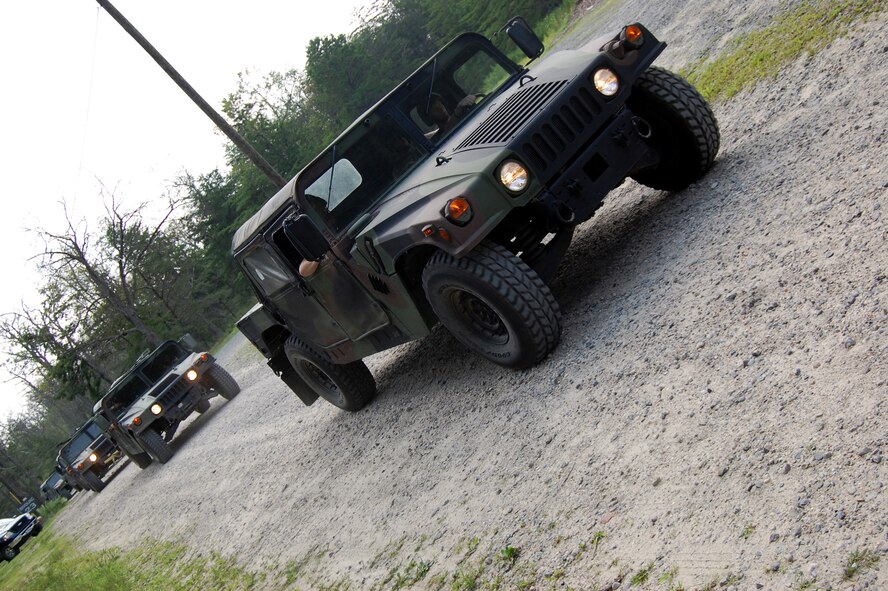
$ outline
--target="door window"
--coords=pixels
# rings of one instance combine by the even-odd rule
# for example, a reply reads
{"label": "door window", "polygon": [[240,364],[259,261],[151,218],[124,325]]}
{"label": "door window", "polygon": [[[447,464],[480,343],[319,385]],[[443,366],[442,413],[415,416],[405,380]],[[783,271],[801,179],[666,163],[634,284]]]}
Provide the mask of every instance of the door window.
{"label": "door window", "polygon": [[294,283],[294,278],[269,252],[262,248],[256,248],[244,258],[244,265],[250,275],[265,294],[269,296]]}

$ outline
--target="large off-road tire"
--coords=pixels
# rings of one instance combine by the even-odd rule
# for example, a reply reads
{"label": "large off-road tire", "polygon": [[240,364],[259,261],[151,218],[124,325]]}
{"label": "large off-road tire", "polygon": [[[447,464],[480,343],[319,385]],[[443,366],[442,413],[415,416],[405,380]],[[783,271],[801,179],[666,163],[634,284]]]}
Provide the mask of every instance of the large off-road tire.
{"label": "large off-road tire", "polygon": [[694,87],[681,77],[667,70],[652,66],[642,74],[633,86],[632,93],[627,102],[629,109],[651,125],[651,135],[648,140],[660,154],[659,164],[632,174],[632,178],[640,183],[655,189],[668,190],[680,190],[702,177],[712,165],[719,149],[720,137],[716,118],[705,100]]}
{"label": "large off-road tire", "polygon": [[322,398],[341,409],[354,412],[366,406],[376,396],[376,384],[371,372],[361,360],[336,365],[295,336],[291,336],[285,343],[285,354],[296,372],[309,387]]}
{"label": "large off-road tire", "polygon": [[86,483],[90,490],[98,493],[105,489],[106,483],[101,480],[95,473],[88,471],[83,473],[83,476]]}
{"label": "large off-road tire", "polygon": [[151,465],[152,461],[151,456],[147,453],[131,453],[125,451],[125,453],[129,459],[141,469],[144,469]]}
{"label": "large off-road tire", "polygon": [[458,340],[478,354],[499,365],[515,368],[526,368],[538,364],[553,350],[559,341],[561,330],[561,316],[559,307],[549,288],[541,278],[520,259],[500,245],[485,241],[464,257],[457,259],[444,252],[438,252],[428,260],[422,275],[422,284],[429,302],[442,323]]}
{"label": "large off-road tire", "polygon": [[238,384],[235,380],[225,369],[218,365],[214,365],[209,368],[205,377],[206,382],[209,387],[218,392],[221,397],[227,400],[231,400],[240,392],[240,388]]}
{"label": "large off-road tire", "polygon": [[162,464],[164,464],[172,458],[173,452],[169,445],[157,431],[150,428],[135,436],[144,450],[150,455],[152,459]]}
{"label": "large off-road tire", "polygon": [[17,548],[7,546],[0,552],[0,556],[3,560],[10,561],[20,552]]}

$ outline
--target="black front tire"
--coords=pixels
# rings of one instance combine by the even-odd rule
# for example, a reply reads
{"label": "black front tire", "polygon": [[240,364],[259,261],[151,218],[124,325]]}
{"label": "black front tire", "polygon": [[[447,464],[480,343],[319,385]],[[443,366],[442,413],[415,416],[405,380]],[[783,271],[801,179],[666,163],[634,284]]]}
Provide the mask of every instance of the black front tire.
{"label": "black front tire", "polygon": [[143,452],[139,453],[135,453],[125,452],[129,459],[141,469],[144,469],[151,465],[152,459],[150,455]]}
{"label": "black front tire", "polygon": [[157,431],[150,428],[136,436],[140,444],[152,459],[162,464],[164,464],[172,458],[173,452],[169,445]]}
{"label": "black front tire", "polygon": [[95,473],[88,471],[83,474],[83,476],[85,481],[90,490],[98,493],[105,489],[106,483],[101,480]]}
{"label": "black front tire", "polygon": [[556,346],[560,339],[561,327],[561,316],[558,304],[545,282],[520,259],[500,245],[485,241],[464,257],[457,259],[444,252],[438,252],[429,259],[422,275],[423,288],[432,307],[441,322],[457,339],[476,353],[497,364],[518,369],[531,367],[542,361]]}
{"label": "black front tire", "polygon": [[327,401],[341,409],[353,412],[363,408],[376,396],[376,382],[364,362],[359,360],[344,364],[334,364],[323,355],[318,353],[297,337],[292,336],[285,342],[285,353],[293,368],[303,381],[316,393]]}
{"label": "black front tire", "polygon": [[0,556],[2,556],[2,560],[11,561],[20,551],[16,548],[10,547],[6,547],[0,552]]}
{"label": "black front tire", "polygon": [[681,77],[665,69],[652,67],[643,73],[635,83],[627,104],[632,113],[644,119],[651,126],[651,135],[648,141],[659,154],[659,162],[655,166],[635,172],[630,176],[638,182],[652,188],[662,190],[680,190],[702,177],[711,167],[719,150],[720,136],[716,118],[705,100],[693,86]]}
{"label": "black front tire", "polygon": [[240,388],[238,384],[235,380],[225,369],[218,365],[213,365],[207,372],[205,379],[208,386],[217,392],[223,398],[227,400],[231,400],[240,392]]}

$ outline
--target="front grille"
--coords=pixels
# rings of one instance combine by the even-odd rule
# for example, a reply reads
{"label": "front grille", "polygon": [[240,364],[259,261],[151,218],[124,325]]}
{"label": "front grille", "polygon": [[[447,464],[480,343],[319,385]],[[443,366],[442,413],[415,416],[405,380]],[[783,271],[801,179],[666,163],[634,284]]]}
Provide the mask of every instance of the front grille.
{"label": "front grille", "polygon": [[107,456],[112,452],[116,445],[111,439],[105,436],[103,436],[93,443],[93,451],[101,457]]}
{"label": "front grille", "polygon": [[479,126],[473,133],[457,146],[457,150],[480,145],[504,143],[512,139],[528,120],[532,119],[569,81],[563,80],[544,83],[523,88],[510,97],[501,105],[485,120]]}
{"label": "front grille", "polygon": [[552,164],[575,139],[587,135],[596,117],[601,111],[601,107],[588,87],[582,86],[558,107],[546,120],[536,127],[536,131],[520,147],[529,160],[528,164],[542,169]]}
{"label": "front grille", "polygon": [[185,377],[179,377],[170,387],[157,398],[157,402],[161,404],[165,408],[170,408],[179,402],[189,390],[190,384]]}

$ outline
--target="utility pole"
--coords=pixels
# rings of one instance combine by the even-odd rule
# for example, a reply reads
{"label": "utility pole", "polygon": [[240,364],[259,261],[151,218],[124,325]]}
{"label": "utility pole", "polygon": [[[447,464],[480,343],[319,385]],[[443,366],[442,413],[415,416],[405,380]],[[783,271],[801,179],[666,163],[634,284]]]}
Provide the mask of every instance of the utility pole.
{"label": "utility pole", "polygon": [[286,185],[286,181],[247,141],[234,128],[199,95],[196,91],[146,39],[108,0],[96,0],[99,5],[131,35],[134,39],[197,105],[219,128],[279,189]]}

